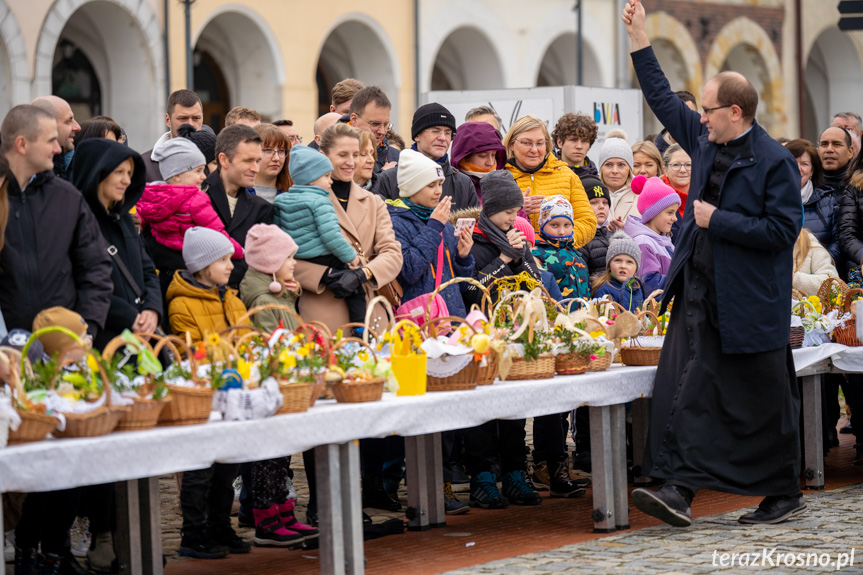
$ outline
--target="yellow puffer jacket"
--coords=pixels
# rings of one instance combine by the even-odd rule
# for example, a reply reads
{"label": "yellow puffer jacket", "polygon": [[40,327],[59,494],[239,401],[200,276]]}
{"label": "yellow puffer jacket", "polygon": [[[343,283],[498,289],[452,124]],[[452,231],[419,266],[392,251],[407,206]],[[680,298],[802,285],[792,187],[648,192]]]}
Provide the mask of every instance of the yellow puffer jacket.
{"label": "yellow puffer jacket", "polygon": [[[169,321],[173,333],[184,338],[186,332],[189,332],[193,343],[202,340],[211,333],[218,333],[230,326],[237,325],[240,319],[246,314],[247,310],[234,289],[226,288],[223,302],[217,287],[204,289],[191,284],[182,274],[189,273],[177,270],[166,294],[169,304]],[[242,325],[251,324],[247,319]]]}
{"label": "yellow puffer jacket", "polygon": [[[583,186],[579,178],[569,167],[566,163],[556,158],[553,154],[549,154],[544,166],[536,172],[532,174],[524,172],[509,162],[506,166],[523,192],[529,187],[531,196],[540,195],[544,196],[561,195],[569,201],[573,208],[573,238],[576,248],[583,246],[593,238],[596,232],[597,225],[596,220]],[[538,225],[538,214],[533,214],[529,218],[536,232],[540,231]]]}

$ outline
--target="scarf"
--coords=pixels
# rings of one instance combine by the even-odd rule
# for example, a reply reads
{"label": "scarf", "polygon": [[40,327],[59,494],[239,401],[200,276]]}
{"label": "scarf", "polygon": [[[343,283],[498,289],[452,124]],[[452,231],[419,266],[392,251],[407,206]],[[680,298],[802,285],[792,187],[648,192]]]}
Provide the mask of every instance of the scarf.
{"label": "scarf", "polygon": [[548,235],[542,230],[540,230],[540,237],[547,243],[558,249],[568,247],[570,247],[567,245],[572,243],[573,236],[573,232],[566,236],[554,236]]}
{"label": "scarf", "polygon": [[[434,161],[440,165],[445,168],[449,162],[448,153],[446,153],[440,158]],[[419,151],[416,142],[414,142],[410,148],[414,151]],[[444,169],[444,174],[447,174],[446,169]]]}
{"label": "scarf", "polygon": [[413,202],[408,198],[402,198],[402,200],[408,209],[410,209],[412,213],[418,217],[422,222],[427,223],[434,209],[427,207],[419,205]]}
{"label": "scarf", "polygon": [[548,157],[546,157],[539,165],[532,169],[526,169],[517,164],[515,158],[508,160],[508,163],[524,173],[533,174],[537,172],[542,169],[545,165],[547,161]]}
{"label": "scarf", "polygon": [[814,187],[811,178],[810,178],[805,185],[801,189],[802,202],[804,205],[808,202],[812,195]]}
{"label": "scarf", "polygon": [[474,177],[481,180],[493,171],[495,169],[484,170],[481,168],[462,159],[458,166],[461,172]]}
{"label": "scarf", "polygon": [[492,223],[485,211],[482,211],[477,224],[478,229],[482,232],[485,237],[499,249],[501,253],[510,257],[514,260],[518,260],[524,258],[524,250],[518,250],[511,246],[505,232]]}

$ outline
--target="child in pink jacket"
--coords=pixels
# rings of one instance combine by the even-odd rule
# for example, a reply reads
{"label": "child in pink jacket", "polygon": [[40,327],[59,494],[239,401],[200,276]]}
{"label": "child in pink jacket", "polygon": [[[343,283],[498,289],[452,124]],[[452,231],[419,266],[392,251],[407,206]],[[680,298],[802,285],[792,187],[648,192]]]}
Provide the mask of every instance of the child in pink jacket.
{"label": "child in pink jacket", "polygon": [[159,162],[159,169],[166,182],[155,182],[146,186],[144,193],[137,204],[137,213],[144,225],[149,226],[153,238],[160,244],[172,250],[181,251],[186,230],[195,226],[206,227],[224,234],[235,248],[231,259],[242,259],[243,251],[241,245],[228,235],[223,224],[211,204],[209,198],[200,188],[206,177],[204,171],[206,161],[204,156],[193,142],[183,137],[175,137],[167,140],[152,151],[152,158]]}

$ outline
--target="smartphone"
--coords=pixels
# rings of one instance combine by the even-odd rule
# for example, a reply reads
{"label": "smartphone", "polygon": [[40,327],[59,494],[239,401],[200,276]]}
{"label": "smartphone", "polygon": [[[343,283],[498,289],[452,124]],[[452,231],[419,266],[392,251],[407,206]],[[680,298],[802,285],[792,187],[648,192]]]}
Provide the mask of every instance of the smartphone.
{"label": "smartphone", "polygon": [[460,237],[463,229],[468,228],[472,234],[476,221],[474,218],[458,218],[456,223],[455,230],[455,236]]}

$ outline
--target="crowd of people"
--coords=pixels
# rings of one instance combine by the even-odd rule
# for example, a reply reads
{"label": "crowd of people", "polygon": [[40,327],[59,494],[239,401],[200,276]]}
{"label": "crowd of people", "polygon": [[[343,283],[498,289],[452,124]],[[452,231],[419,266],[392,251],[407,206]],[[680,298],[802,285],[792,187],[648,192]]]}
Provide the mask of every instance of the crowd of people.
{"label": "crowd of people", "polygon": [[[191,90],[177,90],[167,99],[164,134],[142,155],[128,147],[123,127],[104,115],[78,124],[67,101],[49,95],[9,110],[0,127],[0,308],[8,333],[31,330],[42,311],[60,306],[99,348],[121,332],[189,334],[195,342],[238,322],[251,307],[277,302],[331,328],[387,316],[382,308],[367,310],[368,303],[383,290],[401,293],[403,302],[425,295],[450,278],[469,277],[488,287],[499,277],[519,276],[525,290],[541,284],[557,300],[606,296],[632,311],[653,293],[678,294],[670,340],[679,333],[686,354],[664,353],[659,376],[676,386],[714,369],[727,379],[752,369],[747,360],[721,362],[722,354],[754,354],[782,381],[787,358],[782,345],[753,346],[728,330],[727,302],[743,298],[786,309],[785,285],[810,294],[830,275],[859,282],[863,247],[863,167],[859,155],[863,122],[856,113],[839,113],[815,144],[799,138],[776,143],[755,123],[751,85],[738,75],[720,75],[705,86],[700,114],[693,94],[671,91],[639,29],[640,2],[633,0],[624,15],[633,43],[633,60],[647,100],[666,129],[632,145],[615,129],[597,147],[596,164],[586,154],[597,141],[597,124],[588,114],[566,113],[552,127],[533,115],[519,118],[504,135],[496,111],[484,105],[470,110],[463,122],[437,102],[417,107],[410,128],[410,147],[392,130],[390,101],[382,89],[347,78],[333,88],[331,111],[314,122],[314,139],[306,147],[290,119],[265,122],[255,110],[234,107],[219,134],[205,124],[201,99]],[[571,428],[575,443],[573,468],[590,471],[587,408],[535,418],[533,464],[526,463],[525,420],[502,420],[443,435],[446,513],[466,513],[469,506],[454,495],[451,483],[470,483],[470,504],[488,509],[540,504],[542,490],[554,497],[580,497],[589,482],[569,468],[566,436]],[[243,477],[239,523],[255,527],[255,545],[291,546],[317,536],[313,451],[302,454],[311,485],[306,523],[299,522],[289,489],[290,458],[241,465],[223,464],[183,474],[180,499],[184,518],[180,554],[207,559],[251,551],[230,525],[234,480]],[[104,573],[116,567],[109,521],[113,496],[110,486],[27,495],[16,521],[16,573],[70,573],[82,568],[69,555],[68,531],[76,516],[87,513],[95,529],[88,567]],[[799,497],[799,490],[771,483],[773,463],[746,485],[706,458],[688,467],[701,428],[668,416],[653,419],[645,470],[668,481],[662,491],[634,495],[635,504],[673,524],[688,524],[689,504],[700,486],[772,496],[771,505]],[[399,437],[361,441],[363,507],[401,510],[396,493],[404,472],[404,447]],[[465,283],[448,285],[440,295],[451,315],[462,316],[483,298],[477,286]],[[738,157],[799,177],[800,198],[768,180],[770,170],[733,171]],[[825,387],[827,442],[835,441],[839,377]],[[249,320],[267,330],[297,326],[293,314],[268,309]],[[758,296],[716,277],[751,272]],[[657,422],[677,430],[677,459],[662,452],[669,435]],[[656,394],[657,406],[675,411],[676,387]],[[853,381],[844,394],[854,414],[860,401]],[[792,222],[801,205],[806,219],[802,231]],[[701,364],[690,372],[690,352]],[[749,185],[762,192],[741,196]],[[863,464],[861,447],[854,462]]]}

